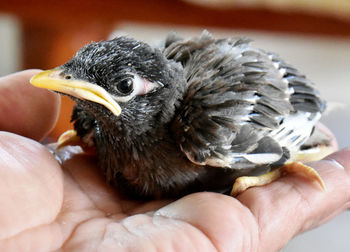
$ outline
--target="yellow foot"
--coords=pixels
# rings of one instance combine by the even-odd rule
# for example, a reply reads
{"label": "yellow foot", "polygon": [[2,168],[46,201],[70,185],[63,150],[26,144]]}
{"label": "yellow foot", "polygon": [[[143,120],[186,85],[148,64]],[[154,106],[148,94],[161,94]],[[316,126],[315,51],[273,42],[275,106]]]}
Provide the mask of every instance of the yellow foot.
{"label": "yellow foot", "polygon": [[262,186],[270,183],[276,180],[286,173],[297,173],[304,174],[308,178],[313,181],[315,181],[321,186],[322,190],[326,190],[325,184],[320,176],[316,170],[300,162],[292,162],[288,163],[281,167],[262,175],[258,176],[245,176],[237,178],[233,186],[231,193],[232,196],[236,196],[251,187]]}
{"label": "yellow foot", "polygon": [[295,162],[288,163],[281,167],[282,171],[285,173],[297,173],[302,174],[308,178],[313,181],[316,181],[321,187],[324,192],[326,189],[326,187],[323,180],[317,171],[313,168],[302,163],[302,162],[297,161]]}
{"label": "yellow foot", "polygon": [[75,146],[77,145],[81,146],[82,145],[81,140],[79,136],[77,136],[77,132],[74,130],[69,130],[65,132],[58,138],[56,151],[66,146],[71,145]]}
{"label": "yellow foot", "polygon": [[79,136],[78,136],[76,131],[74,130],[69,130],[65,132],[58,138],[57,144],[57,148],[56,146],[55,152],[66,146],[79,146],[83,149],[85,153],[89,154],[93,154],[95,153],[95,149],[91,146],[89,146],[83,142]]}
{"label": "yellow foot", "polygon": [[236,179],[232,189],[231,191],[231,195],[234,196],[234,197],[248,189],[248,188],[258,186],[262,186],[270,183],[276,180],[282,176],[281,169],[282,168],[279,168],[259,176],[243,176]]}
{"label": "yellow foot", "polygon": [[334,152],[334,148],[333,148],[330,146],[318,146],[313,148],[299,151],[297,155],[293,159],[293,160],[298,161],[304,162],[304,163],[308,162],[317,161],[322,159],[330,154]]}

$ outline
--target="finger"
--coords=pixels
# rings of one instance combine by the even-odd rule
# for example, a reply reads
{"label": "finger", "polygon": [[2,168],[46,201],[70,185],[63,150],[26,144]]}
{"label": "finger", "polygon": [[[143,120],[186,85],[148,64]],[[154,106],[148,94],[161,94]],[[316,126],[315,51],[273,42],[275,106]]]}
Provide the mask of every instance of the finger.
{"label": "finger", "polygon": [[334,217],[349,207],[350,201],[350,149],[346,149],[328,156],[326,159],[309,164],[319,172],[325,183],[327,188],[325,192],[321,190],[315,185],[297,175],[289,175],[261,188],[253,188],[241,194],[238,199],[251,210],[257,221],[261,231],[260,238],[262,244],[261,251],[276,251],[282,247],[297,234],[318,226]]}
{"label": "finger", "polygon": [[50,132],[56,121],[58,116],[60,100],[58,95],[50,91],[44,89],[40,89],[30,85],[29,80],[33,75],[39,72],[38,70],[28,70],[12,74],[1,78],[0,79],[0,130],[12,132],[24,136],[37,140],[39,140]]}
{"label": "finger", "polygon": [[330,140],[330,143],[331,149],[332,147],[334,151],[338,150],[339,147],[336,139],[334,135],[324,124],[320,123],[319,122],[316,126],[317,128],[323,132],[328,136]]}
{"label": "finger", "polygon": [[[169,205],[158,210],[154,215],[165,217],[174,220],[177,226],[182,227],[183,233],[187,232],[187,235],[200,246],[202,244],[206,244],[208,249],[209,247],[216,248],[212,251],[258,251],[259,243],[259,236],[258,227],[255,219],[251,212],[237,200],[232,197],[215,193],[203,192],[189,195]],[[205,251],[204,250],[198,249],[198,251]]]}
{"label": "finger", "polygon": [[[96,157],[82,154],[80,148],[70,146],[60,150],[61,151],[60,155],[69,156],[70,154],[70,159],[64,160],[62,166],[64,170],[68,172],[71,178],[68,180],[73,179],[75,190],[71,190],[69,194],[65,197],[68,201],[69,205],[66,209],[73,208],[71,207],[82,208],[86,206],[77,199],[87,198],[86,204],[91,204],[90,208],[96,207],[109,215],[122,212],[120,205],[120,195],[115,190],[115,189],[108,185],[97,168]],[[69,200],[74,199],[76,200]]]}
{"label": "finger", "polygon": [[0,132],[0,176],[1,180],[0,187],[0,221],[1,225],[0,232],[0,240],[6,242],[7,239],[24,231],[38,226],[52,222],[56,217],[61,208],[62,202],[63,189],[62,172],[57,162],[51,154],[40,144],[32,140],[10,133],[4,132]]}

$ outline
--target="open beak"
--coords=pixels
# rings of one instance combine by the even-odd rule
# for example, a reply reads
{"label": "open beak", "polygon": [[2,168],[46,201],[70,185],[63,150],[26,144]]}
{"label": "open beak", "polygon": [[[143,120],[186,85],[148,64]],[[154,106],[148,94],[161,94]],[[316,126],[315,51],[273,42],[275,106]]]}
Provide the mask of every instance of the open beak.
{"label": "open beak", "polygon": [[63,71],[59,69],[54,69],[41,72],[32,77],[30,81],[31,84],[37,87],[44,88],[70,95],[80,99],[91,101],[102,105],[111,111],[114,115],[119,116],[121,112],[121,109],[119,105],[106,90],[99,86],[95,84],[90,83],[86,81],[74,79],[75,78],[65,79],[60,73]]}

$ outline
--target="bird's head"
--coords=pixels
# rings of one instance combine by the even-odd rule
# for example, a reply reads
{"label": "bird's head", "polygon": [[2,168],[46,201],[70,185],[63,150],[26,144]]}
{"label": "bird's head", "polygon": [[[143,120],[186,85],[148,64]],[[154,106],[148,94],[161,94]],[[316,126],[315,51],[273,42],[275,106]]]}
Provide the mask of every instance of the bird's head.
{"label": "bird's head", "polygon": [[109,125],[115,123],[125,131],[141,134],[154,127],[168,122],[174,113],[177,102],[181,99],[185,88],[185,81],[182,68],[179,64],[168,60],[159,49],[155,49],[142,42],[124,37],[120,37],[109,41],[103,41],[89,44],[79,50],[73,58],[63,65],[52,70],[42,72],[34,76],[30,82],[35,86],[50,89],[61,93],[70,95],[80,107],[102,124]]}

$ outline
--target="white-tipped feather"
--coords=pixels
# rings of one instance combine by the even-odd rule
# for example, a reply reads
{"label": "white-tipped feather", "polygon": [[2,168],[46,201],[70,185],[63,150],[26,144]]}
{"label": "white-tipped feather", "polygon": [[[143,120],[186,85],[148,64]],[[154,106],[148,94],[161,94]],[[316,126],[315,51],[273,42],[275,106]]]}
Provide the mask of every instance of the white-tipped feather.
{"label": "white-tipped feather", "polygon": [[282,146],[288,147],[292,155],[296,153],[301,145],[309,138],[314,126],[319,119],[322,113],[317,113],[313,116],[308,112],[299,111],[284,118],[284,119],[280,126],[276,129],[272,131],[269,135],[275,140]]}

